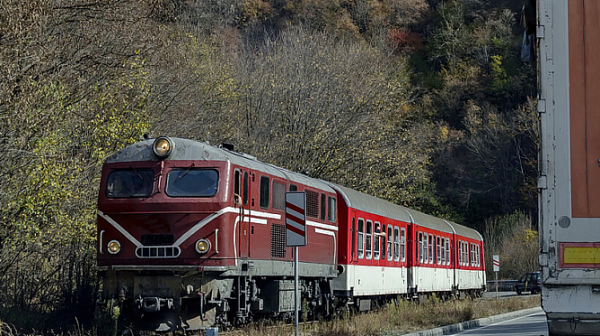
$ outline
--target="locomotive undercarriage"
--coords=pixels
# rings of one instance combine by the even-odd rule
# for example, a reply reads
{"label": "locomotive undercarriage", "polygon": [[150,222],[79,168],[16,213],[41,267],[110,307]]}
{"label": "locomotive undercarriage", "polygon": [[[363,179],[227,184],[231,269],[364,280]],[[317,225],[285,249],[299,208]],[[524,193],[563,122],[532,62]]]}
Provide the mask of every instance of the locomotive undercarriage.
{"label": "locomotive undercarriage", "polygon": [[[292,274],[282,275],[288,267],[289,262],[277,261],[250,261],[238,266],[203,268],[199,272],[197,267],[169,267],[152,269],[144,268],[136,269],[132,267],[100,271],[100,277],[103,281],[103,298],[108,300],[112,299],[119,303],[121,310],[120,322],[123,327],[138,330],[153,330],[162,331],[183,329],[194,330],[215,326],[227,327],[243,325],[261,317],[290,319],[294,311],[294,282]],[[301,276],[298,287],[300,296],[299,304],[300,316],[310,319],[320,316],[330,316],[333,310],[333,297],[329,281],[332,274],[329,266],[305,264],[304,273],[312,276]],[[253,275],[260,270],[261,276]],[[272,272],[264,271],[271,268]]]}

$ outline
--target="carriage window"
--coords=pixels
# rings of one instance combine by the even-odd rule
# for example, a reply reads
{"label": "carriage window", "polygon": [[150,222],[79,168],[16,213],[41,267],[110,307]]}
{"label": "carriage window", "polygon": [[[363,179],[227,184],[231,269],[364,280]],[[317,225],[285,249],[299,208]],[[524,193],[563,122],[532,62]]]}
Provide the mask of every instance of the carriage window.
{"label": "carriage window", "polygon": [[427,234],[424,234],[423,237],[423,262],[426,263],[428,262],[428,249]]}
{"label": "carriage window", "polygon": [[431,234],[429,234],[428,249],[429,247],[429,263],[433,263],[433,256],[434,246],[433,235]]}
{"label": "carriage window", "polygon": [[321,194],[320,207],[320,218],[323,222],[325,220],[326,208],[326,196],[325,194]]}
{"label": "carriage window", "polygon": [[366,239],[366,257],[367,259],[371,259],[372,257],[372,232],[373,234],[372,227],[372,222],[368,220],[367,222]]}
{"label": "carriage window", "polygon": [[387,260],[391,261],[392,259],[393,253],[392,246],[393,242],[392,227],[391,225],[388,225],[387,230]]}
{"label": "carriage window", "polygon": [[332,197],[328,197],[328,221],[333,222],[337,221],[336,220],[336,198]]}
{"label": "carriage window", "polygon": [[246,172],[244,173],[243,182],[243,201],[244,205],[248,205],[249,183],[248,172]]}
{"label": "carriage window", "polygon": [[165,192],[168,196],[175,197],[210,197],[216,194],[218,185],[219,175],[218,171],[213,169],[199,169],[183,168],[181,169],[173,169],[168,172]]}
{"label": "carriage window", "polygon": [[375,260],[379,260],[380,256],[380,234],[379,236],[380,230],[380,224],[379,222],[375,222],[374,235],[374,258]]}
{"label": "carriage window", "polygon": [[401,230],[400,241],[400,258],[403,263],[406,259],[406,233],[405,228],[402,228]]}
{"label": "carriage window", "polygon": [[436,261],[438,265],[441,264],[441,246],[440,237],[438,236],[434,239],[436,239]]}
{"label": "carriage window", "polygon": [[384,223],[381,227],[381,241],[382,239],[381,248],[381,259],[384,260],[386,259],[386,226]]}
{"label": "carriage window", "polygon": [[450,254],[450,242],[449,238],[446,238],[446,264],[449,265],[451,261]]}
{"label": "carriage window", "polygon": [[399,231],[398,227],[394,227],[394,261],[399,261],[399,254],[400,256],[399,249],[399,241],[400,239],[399,235]]}
{"label": "carriage window", "polygon": [[130,170],[116,170],[111,172],[107,178],[106,191],[106,196],[110,198],[148,197],[152,194],[154,183],[154,172],[150,169],[135,169]]}
{"label": "carriage window", "polygon": [[357,242],[358,248],[358,255],[359,259],[362,259],[364,255],[364,220],[360,218],[358,220],[358,244]]}
{"label": "carriage window", "polygon": [[269,207],[269,199],[270,180],[269,178],[265,176],[261,176],[260,183],[260,207],[266,209],[270,208]]}
{"label": "carriage window", "polygon": [[445,244],[445,240],[442,236],[441,241],[441,264],[444,265],[446,264],[446,259]]}
{"label": "carriage window", "polygon": [[283,210],[285,209],[285,191],[286,187],[284,184],[274,181],[273,184],[273,188],[272,205],[274,209]]}

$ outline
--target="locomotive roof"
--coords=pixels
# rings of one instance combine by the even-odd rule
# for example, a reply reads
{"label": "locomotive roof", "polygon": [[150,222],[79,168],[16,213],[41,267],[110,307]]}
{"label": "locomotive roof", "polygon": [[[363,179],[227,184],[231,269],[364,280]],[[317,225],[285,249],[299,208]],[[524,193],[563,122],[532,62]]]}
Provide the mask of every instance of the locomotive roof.
{"label": "locomotive roof", "polygon": [[[325,182],[266,163],[260,161],[249,155],[228,150],[216,147],[205,142],[187,139],[170,137],[174,144],[173,151],[166,160],[197,160],[228,161],[233,164],[260,171],[297,183],[329,192],[334,193],[335,191]],[[148,139],[128,146],[112,155],[106,159],[105,163],[148,161],[157,161],[161,160],[154,155],[152,148],[155,139]]]}
{"label": "locomotive roof", "polygon": [[405,222],[417,224],[421,226],[449,233],[454,233],[463,236],[481,241],[483,240],[482,236],[475,230],[453,222],[445,220],[383,200],[361,192],[345,187],[337,185],[332,185],[333,188],[339,191],[348,206],[363,211]]}

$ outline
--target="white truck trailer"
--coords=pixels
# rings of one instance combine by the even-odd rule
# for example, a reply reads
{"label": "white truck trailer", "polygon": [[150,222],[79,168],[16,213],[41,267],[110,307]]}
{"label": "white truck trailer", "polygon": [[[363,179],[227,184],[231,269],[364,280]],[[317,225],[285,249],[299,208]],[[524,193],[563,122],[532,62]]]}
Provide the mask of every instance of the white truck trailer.
{"label": "white truck trailer", "polygon": [[539,259],[542,273],[542,306],[547,315],[550,335],[600,335],[600,0],[537,0],[538,24],[537,28],[538,48],[538,109],[540,117],[539,190],[540,255]]}

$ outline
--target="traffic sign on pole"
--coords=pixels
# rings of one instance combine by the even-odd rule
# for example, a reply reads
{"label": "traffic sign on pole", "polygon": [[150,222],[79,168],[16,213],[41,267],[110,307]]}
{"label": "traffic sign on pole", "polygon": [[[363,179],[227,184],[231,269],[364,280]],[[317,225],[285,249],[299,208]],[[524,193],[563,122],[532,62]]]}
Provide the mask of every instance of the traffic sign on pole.
{"label": "traffic sign on pole", "polygon": [[499,255],[493,255],[493,266],[494,272],[499,272],[499,266],[500,264],[499,259]]}
{"label": "traffic sign on pole", "polygon": [[499,255],[493,255],[493,267],[495,275],[495,279],[496,287],[497,299],[499,295],[498,292],[498,273],[500,268],[499,267],[500,263],[499,262]]}
{"label": "traffic sign on pole", "polygon": [[287,192],[285,196],[285,213],[286,235],[286,246],[290,247],[290,246],[294,247],[294,313],[295,335],[298,336],[298,325],[299,315],[298,308],[299,304],[298,289],[299,278],[298,269],[298,246],[306,246],[306,220],[305,211],[306,199],[305,192]]}
{"label": "traffic sign on pole", "polygon": [[285,196],[285,213],[286,235],[286,246],[290,247],[293,246],[306,246],[306,230],[305,207],[306,202],[305,200],[305,192],[287,192]]}

